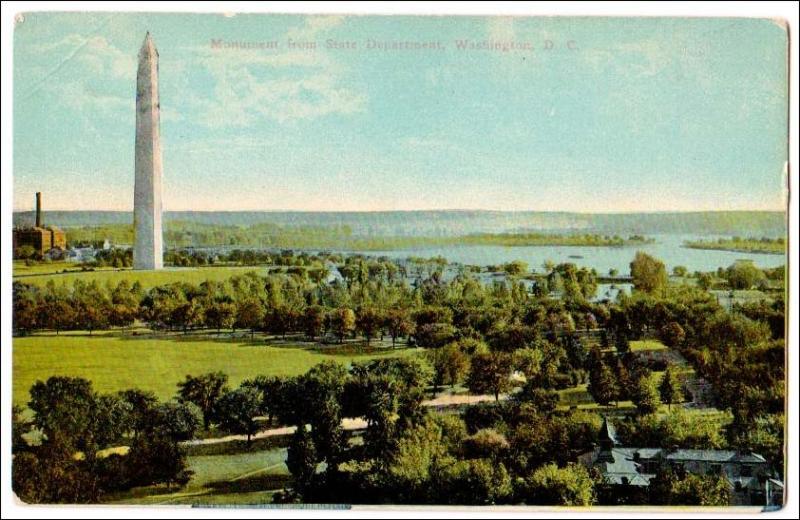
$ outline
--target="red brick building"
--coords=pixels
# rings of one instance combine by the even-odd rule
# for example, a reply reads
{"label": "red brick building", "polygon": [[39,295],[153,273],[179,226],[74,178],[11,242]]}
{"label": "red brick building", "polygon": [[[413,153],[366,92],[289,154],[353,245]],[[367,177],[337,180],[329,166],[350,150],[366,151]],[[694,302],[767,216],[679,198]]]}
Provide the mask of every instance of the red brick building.
{"label": "red brick building", "polygon": [[45,227],[43,224],[43,217],[41,207],[41,192],[36,192],[36,222],[34,227],[21,228],[13,230],[13,247],[15,251],[20,247],[25,246],[31,246],[39,255],[43,255],[48,251],[54,248],[66,250],[66,236],[65,232],[53,226]]}

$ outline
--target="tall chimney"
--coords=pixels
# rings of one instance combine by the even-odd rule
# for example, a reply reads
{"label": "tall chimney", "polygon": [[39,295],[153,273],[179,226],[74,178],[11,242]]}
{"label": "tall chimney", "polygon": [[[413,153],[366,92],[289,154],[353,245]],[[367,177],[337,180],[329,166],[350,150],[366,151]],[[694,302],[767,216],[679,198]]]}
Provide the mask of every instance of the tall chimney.
{"label": "tall chimney", "polygon": [[36,212],[35,227],[42,227],[42,220],[41,197],[41,192],[36,192]]}

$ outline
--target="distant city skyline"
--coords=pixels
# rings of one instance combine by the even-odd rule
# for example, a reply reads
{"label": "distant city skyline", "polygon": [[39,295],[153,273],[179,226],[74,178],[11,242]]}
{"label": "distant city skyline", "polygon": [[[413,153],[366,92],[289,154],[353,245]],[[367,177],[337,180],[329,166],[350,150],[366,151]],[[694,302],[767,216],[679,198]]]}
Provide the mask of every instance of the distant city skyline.
{"label": "distant city skyline", "polygon": [[168,211],[374,211],[460,209],[618,213],[649,211],[784,210],[784,164],[787,158],[786,30],[773,21],[746,19],[383,17],[72,13],[28,13],[16,28],[14,46],[14,209],[32,210],[36,191],[44,192],[47,210],[133,210],[136,54],[148,29],[160,53],[161,128],[164,159],[164,209]]}

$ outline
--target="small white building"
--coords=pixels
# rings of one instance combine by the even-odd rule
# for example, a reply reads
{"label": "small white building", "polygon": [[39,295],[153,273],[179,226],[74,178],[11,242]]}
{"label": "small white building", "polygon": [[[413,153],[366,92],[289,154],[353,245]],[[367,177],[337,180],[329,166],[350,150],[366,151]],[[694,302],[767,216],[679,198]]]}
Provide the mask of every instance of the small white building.
{"label": "small white building", "polygon": [[66,251],[64,259],[68,262],[77,263],[91,262],[95,260],[97,251],[91,247],[86,247],[82,248],[72,248]]}
{"label": "small white building", "polygon": [[340,283],[344,283],[344,278],[334,263],[327,261],[325,264],[325,269],[329,272],[325,279],[326,284]]}

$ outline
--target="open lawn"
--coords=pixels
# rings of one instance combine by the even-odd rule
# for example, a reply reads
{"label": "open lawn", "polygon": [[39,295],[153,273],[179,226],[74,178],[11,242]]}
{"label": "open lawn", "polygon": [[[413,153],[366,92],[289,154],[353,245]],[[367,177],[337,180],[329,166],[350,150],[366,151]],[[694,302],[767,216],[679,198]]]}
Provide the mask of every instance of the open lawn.
{"label": "open lawn", "polygon": [[94,271],[82,271],[73,264],[61,262],[46,264],[40,264],[28,267],[19,262],[15,262],[13,269],[13,280],[33,285],[43,286],[52,280],[57,284],[65,283],[70,286],[75,280],[82,280],[87,282],[96,281],[104,284],[108,282],[115,284],[123,280],[127,280],[132,283],[139,281],[145,289],[155,286],[177,282],[185,282],[197,284],[207,280],[221,281],[250,272],[265,274],[267,268],[248,266],[216,266],[187,268],[171,267],[156,271],[135,271],[129,268],[118,269],[110,268],[98,268]]}
{"label": "open lawn", "polygon": [[147,505],[210,504],[250,504],[271,503],[274,491],[283,488],[291,477],[285,464],[286,456],[286,448],[281,447],[264,450],[255,449],[232,454],[216,455],[187,456],[187,468],[195,473],[185,487],[169,489],[163,486],[153,486],[138,488],[109,497],[109,502],[113,503]]}
{"label": "open lawn", "polygon": [[633,410],[634,406],[632,402],[628,400],[619,401],[618,403],[611,403],[607,406],[602,406],[596,403],[588,391],[588,384],[581,384],[574,387],[557,391],[559,398],[558,409],[565,410],[575,405],[579,409],[601,412],[607,412],[613,415],[620,412]]}
{"label": "open lawn", "polygon": [[374,349],[365,354],[351,349],[344,353],[335,348],[323,351],[312,346],[294,345],[266,345],[263,339],[253,342],[243,339],[229,340],[210,337],[154,336],[149,334],[138,336],[124,335],[119,332],[97,333],[92,337],[85,333],[38,335],[13,339],[13,402],[23,406],[29,399],[28,391],[33,383],[53,375],[79,376],[91,380],[96,391],[111,392],[131,388],[153,391],[161,399],[169,399],[175,395],[177,383],[183,380],[188,373],[193,375],[220,370],[229,375],[230,384],[235,386],[245,379],[261,375],[298,375],[324,360],[335,360],[343,364],[379,357],[412,355],[416,349]]}
{"label": "open lawn", "polygon": [[636,340],[630,341],[630,348],[632,352],[645,351],[650,351],[663,350],[668,348],[664,344],[657,340],[651,339],[645,340]]}
{"label": "open lawn", "polygon": [[[58,262],[48,262],[34,263],[28,266],[24,261],[14,260],[12,272],[14,277],[22,276],[55,274],[64,271],[79,271],[82,269],[77,264],[60,261]],[[101,268],[99,267],[95,270],[114,271],[115,269],[111,267],[107,267]]]}

